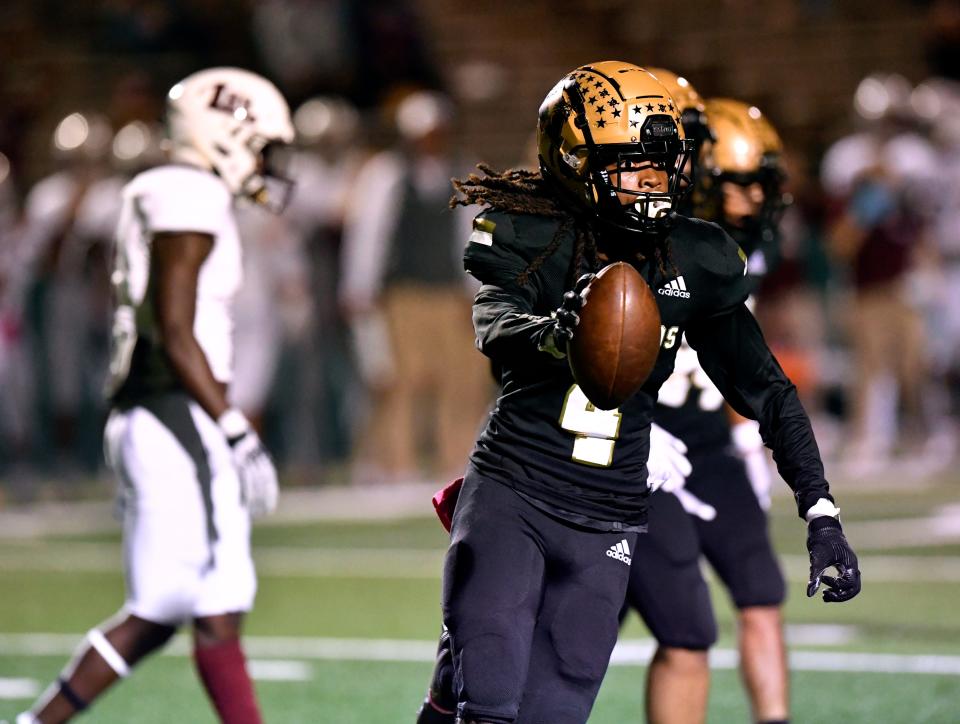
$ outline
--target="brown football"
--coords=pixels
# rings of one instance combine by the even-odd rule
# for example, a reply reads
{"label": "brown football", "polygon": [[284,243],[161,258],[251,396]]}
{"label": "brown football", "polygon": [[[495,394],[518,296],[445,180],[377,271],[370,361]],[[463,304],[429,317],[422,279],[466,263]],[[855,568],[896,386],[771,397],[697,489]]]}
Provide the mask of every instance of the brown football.
{"label": "brown football", "polygon": [[568,350],[569,363],[576,381],[590,402],[598,408],[608,410],[619,406],[640,389],[653,369],[658,355],[660,343],[660,317],[655,299],[649,287],[632,265],[617,261],[601,270],[586,289],[580,318]]}

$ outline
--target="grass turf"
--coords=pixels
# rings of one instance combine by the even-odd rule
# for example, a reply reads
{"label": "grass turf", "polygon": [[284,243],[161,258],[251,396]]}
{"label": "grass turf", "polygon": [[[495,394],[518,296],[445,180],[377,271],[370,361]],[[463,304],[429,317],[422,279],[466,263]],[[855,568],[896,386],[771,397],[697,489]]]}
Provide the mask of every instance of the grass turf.
{"label": "grass turf", "polygon": [[[253,636],[268,636],[432,640],[439,626],[439,564],[445,539],[435,521],[426,518],[382,523],[321,523],[259,526],[253,536],[261,563],[260,593],[246,630]],[[0,543],[0,633],[51,632],[77,636],[115,611],[123,595],[116,530],[88,535]],[[803,649],[903,654],[960,654],[959,579],[890,581],[870,578],[871,555],[951,558],[959,548],[954,537],[939,545],[863,551],[864,590],[859,598],[839,607],[805,599],[802,570],[792,570],[785,616],[789,624],[842,624],[852,627],[850,642]],[[260,681],[257,685],[268,721],[383,724],[412,721],[429,674],[430,663],[308,660],[309,680],[297,682]],[[920,674],[799,671],[792,674],[794,722],[842,721],[852,723],[960,722],[960,676]],[[100,701],[89,720],[109,724],[215,721],[186,657],[163,656],[146,661],[131,679]],[[923,517],[956,500],[955,485],[946,483],[905,497],[885,492],[845,497],[851,528],[860,520]],[[640,666],[611,667],[597,702],[592,723],[641,721],[644,670]],[[714,671],[710,703],[710,722],[746,722],[750,717],[736,671]],[[0,648],[0,677],[33,679],[45,685],[63,666],[66,655],[13,654]],[[795,558],[803,555],[803,530],[785,499],[779,499],[771,520],[777,549]],[[356,550],[376,564],[380,556],[404,551],[417,575],[406,577],[385,563],[360,575],[350,575],[350,564],[330,570],[329,561]],[[733,615],[723,591],[712,582],[723,647],[733,647]],[[0,700],[0,720],[12,718],[29,700]],[[270,561],[302,557],[304,571],[290,574]],[[627,639],[647,636],[641,622],[631,616],[622,634]],[[318,556],[325,565],[313,571],[308,564]]]}

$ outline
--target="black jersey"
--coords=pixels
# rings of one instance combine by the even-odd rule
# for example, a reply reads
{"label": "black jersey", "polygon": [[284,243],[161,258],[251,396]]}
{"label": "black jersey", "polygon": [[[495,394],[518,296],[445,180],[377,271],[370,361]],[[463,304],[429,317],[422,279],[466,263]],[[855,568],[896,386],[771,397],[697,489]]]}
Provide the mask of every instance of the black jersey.
{"label": "black jersey", "polygon": [[473,314],[479,348],[501,366],[502,391],[470,459],[486,475],[515,489],[536,505],[577,524],[603,530],[640,529],[645,525],[647,496],[646,475],[650,425],[658,389],[671,373],[683,333],[698,352],[701,364],[736,410],[760,421],[763,437],[773,448],[782,476],[795,488],[802,513],[820,497],[829,497],[818,450],[807,418],[790,383],[770,353],[750,312],[743,305],[748,290],[743,252],[716,224],[681,217],[670,235],[670,265],[666,276],[653,261],[635,264],[654,292],[661,318],[661,349],[655,367],[644,387],[615,411],[596,410],[576,385],[567,362],[537,349],[544,332],[551,324],[551,316],[581,269],[575,269],[574,232],[557,220],[538,216],[487,212],[478,217],[464,256],[465,268],[483,284],[475,299]]}
{"label": "black jersey", "polygon": [[[655,422],[669,432],[683,441],[691,451],[719,450],[730,445],[730,428],[729,417],[723,405],[723,396],[700,366],[696,354],[684,340],[678,353],[674,371],[659,391],[655,413]],[[723,226],[747,257],[747,278],[749,291],[755,291],[763,277],[779,262],[779,235],[776,229],[766,228],[748,233],[735,227]]]}

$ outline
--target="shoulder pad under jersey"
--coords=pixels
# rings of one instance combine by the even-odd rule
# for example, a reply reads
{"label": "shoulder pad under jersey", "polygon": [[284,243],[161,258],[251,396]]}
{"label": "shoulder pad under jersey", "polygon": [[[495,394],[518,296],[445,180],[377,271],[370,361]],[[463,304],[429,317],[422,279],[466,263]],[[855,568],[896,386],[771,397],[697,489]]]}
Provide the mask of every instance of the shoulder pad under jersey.
{"label": "shoulder pad under jersey", "polygon": [[703,292],[698,295],[701,308],[707,316],[741,304],[749,295],[752,282],[747,276],[747,258],[744,252],[729,235],[717,224],[699,219],[683,218],[681,224],[683,237],[682,248],[676,251],[691,257],[690,261],[696,270],[697,286],[703,288]]}
{"label": "shoulder pad under jersey", "polygon": [[124,195],[134,203],[146,229],[151,232],[197,232],[208,233],[215,236],[222,232],[226,218],[231,214],[232,196],[223,181],[211,172],[186,166],[167,165],[151,169],[138,175],[124,188]]}
{"label": "shoulder pad under jersey", "polygon": [[552,242],[559,226],[558,220],[540,216],[511,214],[497,211],[485,211],[475,218],[472,231],[465,249],[463,261],[465,270],[482,283],[502,286],[515,284],[517,279]]}

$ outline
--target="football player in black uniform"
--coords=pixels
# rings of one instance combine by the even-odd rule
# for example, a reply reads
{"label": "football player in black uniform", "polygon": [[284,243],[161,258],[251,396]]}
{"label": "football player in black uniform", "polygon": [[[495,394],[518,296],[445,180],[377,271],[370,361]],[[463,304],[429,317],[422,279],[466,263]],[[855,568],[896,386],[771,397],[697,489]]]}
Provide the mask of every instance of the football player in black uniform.
{"label": "football player in black uniform", "polygon": [[[470,458],[453,518],[443,582],[443,618],[450,635],[458,713],[461,723],[545,722],[564,724],[586,722],[613,648],[637,535],[646,528],[648,437],[657,391],[672,369],[681,338],[685,333],[707,373],[738,412],[756,419],[785,479],[794,490],[800,515],[807,520],[811,567],[810,596],[825,582],[825,600],[844,601],[860,592],[857,560],[842,532],[810,425],[793,387],[774,359],[744,302],[748,292],[744,254],[718,226],[675,214],[683,189],[682,171],[691,151],[670,93],[648,72],[627,63],[609,61],[576,68],[554,87],[541,105],[538,127],[540,174],[519,171],[471,177],[458,185],[465,203],[483,203],[491,209],[478,217],[465,254],[465,266],[482,284],[473,308],[479,349],[501,364],[503,391]],[[582,277],[617,259],[633,264],[653,290],[682,289],[683,295],[655,294],[661,317],[661,349],[655,369],[641,391],[616,410],[602,411],[591,405],[572,377],[564,352],[577,327]],[[830,565],[838,568],[838,576],[821,576]]]}
{"label": "football player in black uniform", "polygon": [[[652,495],[650,533],[637,541],[626,604],[636,608],[660,645],[648,670],[646,705],[648,721],[654,724],[682,724],[705,721],[709,683],[708,651],[717,634],[709,593],[698,564],[701,554],[708,559],[727,588],[738,611],[738,632],[742,676],[750,697],[755,722],[786,722],[788,715],[788,680],[780,608],[785,595],[784,581],[768,536],[765,510],[769,505],[770,474],[755,421],[740,418],[731,426],[731,411],[725,408],[721,394],[698,364],[696,353],[684,342],[678,352],[674,372],[660,389],[654,420],[685,443],[693,470],[683,489],[707,505],[710,515],[687,515],[677,498],[660,491]],[[697,99],[710,128],[701,152],[695,193],[699,214],[718,222],[747,250],[758,278],[775,255],[777,218],[782,204],[779,136],[757,108],[733,100],[710,100],[704,105]],[[676,79],[659,70],[653,71],[680,103],[680,91],[673,88]]]}

